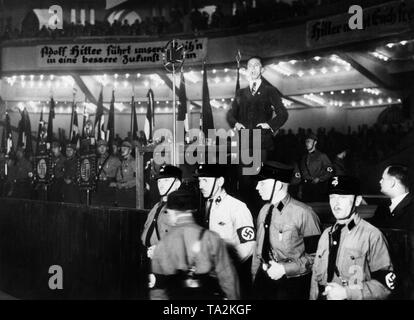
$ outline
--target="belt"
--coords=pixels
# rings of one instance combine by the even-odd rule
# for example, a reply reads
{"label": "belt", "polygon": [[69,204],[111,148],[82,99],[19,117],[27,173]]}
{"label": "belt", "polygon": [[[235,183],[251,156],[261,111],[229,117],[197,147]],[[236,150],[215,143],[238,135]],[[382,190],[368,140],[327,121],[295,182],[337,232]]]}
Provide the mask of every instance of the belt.
{"label": "belt", "polygon": [[185,272],[180,271],[176,274],[168,275],[155,274],[156,281],[154,288],[168,288],[175,289],[186,288],[190,289],[203,288],[207,288],[214,289],[219,288],[218,281],[216,278],[214,278],[208,274],[189,274]]}

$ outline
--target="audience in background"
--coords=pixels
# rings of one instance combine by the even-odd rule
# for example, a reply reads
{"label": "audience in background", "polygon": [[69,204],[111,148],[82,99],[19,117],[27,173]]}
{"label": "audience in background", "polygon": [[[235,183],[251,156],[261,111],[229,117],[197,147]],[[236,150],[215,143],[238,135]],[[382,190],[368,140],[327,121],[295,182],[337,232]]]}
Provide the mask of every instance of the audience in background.
{"label": "audience in background", "polygon": [[191,11],[187,13],[177,6],[171,8],[168,17],[160,16],[146,17],[131,23],[126,20],[122,21],[115,20],[111,25],[108,21],[96,21],[92,26],[87,20],[84,25],[64,22],[63,29],[58,29],[52,30],[45,26],[38,30],[32,26],[23,24],[21,30],[12,27],[10,21],[5,27],[0,37],[0,41],[5,40],[21,38],[51,38],[74,37],[119,36],[148,36],[179,33],[194,33],[196,34],[210,30],[213,31],[223,29],[245,28],[249,25],[260,25],[289,20],[296,17],[306,16],[309,12],[316,4],[311,1],[298,0],[289,4],[279,0],[262,3],[258,1],[253,2],[245,1],[237,4],[237,8],[231,13],[225,13],[221,4],[218,4],[214,12],[210,15],[205,11],[193,6]]}

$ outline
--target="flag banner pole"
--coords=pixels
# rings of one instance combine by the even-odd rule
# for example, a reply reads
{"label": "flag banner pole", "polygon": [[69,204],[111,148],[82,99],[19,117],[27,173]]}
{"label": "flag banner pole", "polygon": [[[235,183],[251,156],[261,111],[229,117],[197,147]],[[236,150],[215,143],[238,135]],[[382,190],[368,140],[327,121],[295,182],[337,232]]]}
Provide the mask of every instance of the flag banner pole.
{"label": "flag banner pole", "polygon": [[168,42],[165,47],[162,55],[164,67],[168,72],[172,73],[173,83],[173,89],[172,87],[173,95],[173,100],[172,98],[173,106],[173,132],[172,157],[172,164],[175,166],[177,162],[176,155],[176,139],[177,121],[176,98],[176,83],[175,76],[176,70],[181,68],[184,62],[185,58],[185,53],[184,46],[177,41],[179,40],[173,39]]}
{"label": "flag banner pole", "polygon": [[176,86],[175,71],[175,67],[173,63],[172,68],[173,88],[173,140],[172,159],[172,163],[175,167],[176,165],[176,134],[177,126],[176,107]]}

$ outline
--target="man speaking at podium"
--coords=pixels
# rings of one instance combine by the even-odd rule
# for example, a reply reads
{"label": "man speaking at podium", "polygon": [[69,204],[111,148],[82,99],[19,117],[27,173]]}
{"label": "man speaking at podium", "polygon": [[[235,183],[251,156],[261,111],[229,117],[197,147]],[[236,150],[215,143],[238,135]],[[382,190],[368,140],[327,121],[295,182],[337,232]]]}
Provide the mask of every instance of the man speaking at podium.
{"label": "man speaking at podium", "polygon": [[[266,162],[269,153],[274,150],[273,136],[278,132],[279,128],[284,125],[288,118],[288,113],[282,102],[280,92],[274,87],[265,82],[262,78],[262,74],[264,70],[261,58],[256,56],[250,58],[247,62],[247,77],[249,82],[249,86],[237,91],[232,106],[227,115],[227,120],[230,126],[238,131],[245,129],[249,129],[249,150],[241,150],[241,152],[252,152],[253,149],[260,148],[261,162]],[[250,210],[254,213],[260,209],[259,200],[255,191],[255,182],[248,176],[243,176],[241,172],[239,175],[240,195],[242,199],[246,202]],[[253,146],[253,129],[261,129],[261,146]],[[258,198],[250,201],[252,193]]]}

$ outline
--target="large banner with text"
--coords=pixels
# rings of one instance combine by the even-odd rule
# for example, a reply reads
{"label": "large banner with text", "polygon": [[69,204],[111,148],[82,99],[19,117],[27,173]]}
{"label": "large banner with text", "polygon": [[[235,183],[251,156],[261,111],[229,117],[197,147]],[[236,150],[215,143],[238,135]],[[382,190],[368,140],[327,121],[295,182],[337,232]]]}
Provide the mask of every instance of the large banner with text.
{"label": "large banner with text", "polygon": [[362,19],[363,23],[361,29],[350,29],[349,22],[353,15],[348,13],[339,15],[332,16],[321,19],[309,21],[307,24],[307,36],[306,38],[307,46],[313,48],[365,40],[374,38],[379,35],[385,36],[386,35],[408,31],[414,27],[414,3],[407,1],[396,1],[385,4],[366,8],[362,7]]}
{"label": "large banner with text", "polygon": [[[38,67],[44,68],[53,67],[73,67],[77,68],[98,66],[96,67],[117,67],[122,66],[127,67],[129,66],[134,67],[159,66],[162,62],[162,55],[166,42],[144,42],[140,43],[78,44],[69,45],[67,44],[61,45],[41,45],[37,46],[38,58]],[[207,38],[198,38],[196,39],[178,40],[178,44],[184,46],[186,57],[188,63],[202,62],[206,57],[207,51]]]}

